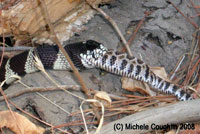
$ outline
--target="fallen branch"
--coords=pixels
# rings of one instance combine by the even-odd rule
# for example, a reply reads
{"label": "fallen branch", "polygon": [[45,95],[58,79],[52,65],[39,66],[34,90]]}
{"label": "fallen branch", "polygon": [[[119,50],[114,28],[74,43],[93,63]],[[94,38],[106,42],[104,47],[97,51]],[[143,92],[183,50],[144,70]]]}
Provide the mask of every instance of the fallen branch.
{"label": "fallen branch", "polygon": [[[6,95],[7,99],[9,99],[17,97],[26,93],[39,92],[55,91],[60,90],[64,90],[62,89],[68,90],[70,89],[78,91],[80,90],[80,86],[74,85],[65,85],[63,86],[59,86],[62,88],[56,87],[58,86],[52,87],[40,87],[28,88],[21,90],[18,92],[11,94]],[[0,98],[0,102],[5,100],[3,96],[1,97]]]}
{"label": "fallen branch", "polygon": [[[175,104],[163,107],[155,108],[145,111],[139,112],[129,116],[127,116],[123,118],[110,123],[102,127],[101,131],[99,132],[102,134],[106,133],[107,134],[111,134],[115,133],[122,134],[135,133],[133,134],[140,133],[144,133],[150,131],[151,131],[151,126],[153,123],[157,125],[173,124],[177,124],[187,122],[192,122],[199,121],[200,119],[200,115],[199,113],[200,109],[199,105],[200,103],[200,99],[198,99],[191,101],[179,102]],[[114,125],[117,123],[119,123],[123,125],[124,128],[126,123],[134,125],[138,124],[139,125],[144,125],[144,124],[149,126],[149,129],[145,130],[144,128],[143,130],[139,129],[133,130],[134,129],[127,130],[129,129],[123,129],[123,131],[114,131]]]}

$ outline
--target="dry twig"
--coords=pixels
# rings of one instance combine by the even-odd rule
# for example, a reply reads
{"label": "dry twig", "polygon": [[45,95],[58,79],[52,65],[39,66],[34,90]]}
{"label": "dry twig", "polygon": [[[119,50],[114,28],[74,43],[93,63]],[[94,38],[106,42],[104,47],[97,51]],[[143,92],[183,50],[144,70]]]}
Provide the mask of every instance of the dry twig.
{"label": "dry twig", "polygon": [[[16,104],[9,100],[10,105],[11,104],[19,110],[29,116],[33,118],[34,119],[35,119],[40,122],[46,125],[52,127],[50,128],[54,128],[55,127],[51,124],[44,121],[29,113],[25,111],[16,105]],[[70,134],[70,133],[59,128],[55,128],[58,130],[64,133],[69,134]]]}
{"label": "dry twig", "polygon": [[1,51],[4,52],[17,51],[26,51],[31,49],[34,47],[21,46],[18,46],[14,47],[0,47],[0,53]]}
{"label": "dry twig", "polygon": [[200,15],[200,13],[196,7],[195,9],[195,5],[192,0],[190,0],[190,2],[192,6],[195,10],[197,14],[197,16]]}
{"label": "dry twig", "polygon": [[81,85],[82,89],[87,96],[87,97],[91,98],[90,96],[90,92],[86,86],[83,80],[78,71],[71,60],[69,56],[61,44],[57,37],[52,24],[51,23],[47,8],[44,0],[40,0],[42,7],[42,8],[44,12],[44,16],[49,27],[52,35],[52,38],[58,46],[61,51],[64,55],[69,63],[75,75],[79,81]]}
{"label": "dry twig", "polygon": [[[153,12],[146,12],[145,15],[145,17],[140,20],[135,30],[128,41],[127,45],[130,46],[131,42],[133,42],[135,38],[137,33],[141,27],[145,20],[147,16],[148,16]],[[125,48],[124,48],[120,51],[124,52],[125,50]]]}
{"label": "dry twig", "polygon": [[[75,75],[79,81],[79,84],[80,82],[82,88],[81,88],[85,94],[86,94],[89,99],[92,98],[91,95],[90,91],[89,91],[84,82],[78,71],[71,60],[69,56],[63,47],[58,39],[54,30],[53,26],[50,21],[48,12],[44,0],[40,0],[41,2],[42,7],[44,11],[44,16],[46,20],[48,25],[49,25],[50,30],[53,36],[54,37],[52,37],[55,42],[58,46],[61,51],[62,52],[69,63]],[[93,109],[98,119],[100,119],[100,116],[94,106]]]}
{"label": "dry twig", "polygon": [[[2,41],[3,46],[2,51],[0,62],[0,69],[3,61],[4,52],[5,46],[5,41],[4,32],[4,28],[3,31],[3,35],[2,33],[3,38],[2,36],[3,40],[3,43]],[[4,20],[2,18],[1,16],[1,20],[0,19],[2,27],[4,26]],[[1,15],[1,11],[0,14]]]}
{"label": "dry twig", "polygon": [[[39,87],[29,88],[21,90],[18,92],[11,94],[6,95],[7,97],[7,99],[15,98],[16,97],[22,95],[26,93],[39,92],[40,92],[55,91],[64,89],[66,90],[70,89],[75,90],[80,90],[80,87],[76,85],[70,85],[72,86],[67,85],[61,86],[63,88],[61,89],[56,86],[57,87]],[[4,100],[4,97],[0,97],[0,102]]]}
{"label": "dry twig", "polygon": [[101,9],[92,4],[87,0],[86,1],[92,8],[96,10],[104,16],[112,25],[118,34],[124,44],[129,56],[132,57],[133,55],[125,38],[119,28],[114,20]]}
{"label": "dry twig", "polygon": [[170,1],[172,0],[167,0],[165,1],[169,1],[176,10],[186,19],[189,23],[193,25],[194,28],[198,29],[200,27],[198,25],[189,18],[184,15],[180,10],[180,9],[177,8],[175,4]]}
{"label": "dry twig", "polygon": [[[17,119],[13,113],[9,103],[8,104],[8,100],[4,92],[1,87],[0,85],[0,93],[2,94],[8,108],[12,117],[13,117],[14,121],[17,122]],[[18,125],[17,123],[17,127],[20,133],[21,132],[22,134],[22,131]]]}

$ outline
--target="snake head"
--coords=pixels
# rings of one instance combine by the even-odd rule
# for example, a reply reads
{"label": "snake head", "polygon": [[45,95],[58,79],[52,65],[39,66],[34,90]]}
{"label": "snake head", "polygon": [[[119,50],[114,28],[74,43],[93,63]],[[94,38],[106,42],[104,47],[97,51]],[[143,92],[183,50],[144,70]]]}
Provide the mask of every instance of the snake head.
{"label": "snake head", "polygon": [[91,60],[97,59],[101,57],[107,52],[107,48],[102,45],[102,44],[97,42],[93,40],[88,40],[84,42],[79,42],[70,44],[66,46],[65,45],[65,49],[74,63],[76,67],[81,68],[93,68],[94,66],[91,62]]}
{"label": "snake head", "polygon": [[100,43],[97,42],[93,40],[89,40],[85,42],[83,42],[85,46],[86,50],[81,53],[82,57],[85,56],[83,57],[90,58],[96,58],[94,59],[101,57],[107,52],[107,48]]}
{"label": "snake head", "polygon": [[107,52],[107,48],[100,43],[97,42],[92,40],[87,40],[89,41],[83,42],[84,47],[85,45],[85,50],[80,53],[81,61],[83,65],[87,68],[94,68],[95,66],[92,62],[92,61],[96,60],[101,57]]}

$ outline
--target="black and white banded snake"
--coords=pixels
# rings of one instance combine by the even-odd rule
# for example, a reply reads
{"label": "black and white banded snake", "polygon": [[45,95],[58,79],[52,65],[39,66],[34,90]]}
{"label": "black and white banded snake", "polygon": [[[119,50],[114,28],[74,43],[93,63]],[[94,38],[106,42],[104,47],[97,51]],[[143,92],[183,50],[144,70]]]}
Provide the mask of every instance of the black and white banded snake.
{"label": "black and white banded snake", "polygon": [[[122,76],[139,80],[147,83],[154,88],[161,92],[174,95],[178,98],[178,100],[184,101],[193,99],[191,95],[187,93],[181,88],[174,84],[166,81],[159,77],[151,71],[147,64],[146,64],[141,60],[135,57],[130,58],[126,53],[119,53],[113,50],[109,50],[104,46],[102,44],[92,40],[88,40],[88,41],[69,44],[64,47],[66,51],[75,65],[78,69],[82,69],[99,68],[111,73]],[[35,65],[35,61],[34,56],[37,55],[46,69],[63,70],[70,70],[70,66],[62,53],[57,46],[47,46],[37,47],[37,48],[26,51],[11,58],[10,59],[4,58],[2,64],[0,68],[0,82],[5,81],[6,84],[10,84],[17,79],[9,76],[16,75],[23,75],[27,73],[30,73],[38,71],[38,69]]]}

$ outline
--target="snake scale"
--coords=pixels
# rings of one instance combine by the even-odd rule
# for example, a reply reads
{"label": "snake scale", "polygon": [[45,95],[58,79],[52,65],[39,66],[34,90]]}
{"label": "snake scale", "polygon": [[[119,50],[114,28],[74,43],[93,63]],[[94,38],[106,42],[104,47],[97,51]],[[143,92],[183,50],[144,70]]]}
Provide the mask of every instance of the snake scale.
{"label": "snake scale", "polygon": [[[99,68],[111,73],[122,76],[130,78],[139,80],[147,83],[154,88],[161,92],[174,95],[176,96],[178,100],[184,101],[193,99],[191,95],[187,93],[181,88],[174,84],[166,81],[159,77],[150,70],[149,66],[139,59],[135,57],[130,57],[125,53],[120,53],[113,50],[109,50],[104,46],[102,44],[92,40],[88,40],[88,41],[69,44],[64,47],[66,51],[75,65],[79,70],[86,69],[95,68]],[[19,75],[19,76],[34,72],[39,71],[35,65],[35,61],[34,56],[37,55],[46,69],[63,70],[70,70],[70,66],[62,53],[57,46],[51,46],[43,46],[35,48],[17,55],[9,59],[4,58],[0,69],[0,82],[5,81],[6,84],[10,84],[17,79],[10,76],[14,75]]]}

